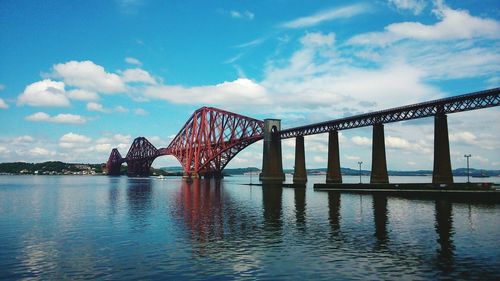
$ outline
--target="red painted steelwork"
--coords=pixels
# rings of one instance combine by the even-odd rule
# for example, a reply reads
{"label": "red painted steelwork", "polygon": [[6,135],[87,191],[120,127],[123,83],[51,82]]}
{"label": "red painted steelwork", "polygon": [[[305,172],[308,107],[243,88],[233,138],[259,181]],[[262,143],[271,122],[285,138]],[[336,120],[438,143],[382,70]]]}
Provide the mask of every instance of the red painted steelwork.
{"label": "red painted steelwork", "polygon": [[158,150],[160,155],[173,155],[179,160],[187,174],[196,174],[210,176],[219,174],[233,157],[240,151],[249,145],[263,138],[264,121],[259,120],[211,107],[204,107],[195,111],[191,117],[167,148]]}
{"label": "red painted steelwork", "polygon": [[125,160],[121,155],[117,149],[117,148],[112,149],[112,150],[107,162],[106,165],[108,175],[119,175],[120,173],[120,167],[121,165]]}
{"label": "red painted steelwork", "polygon": [[264,121],[259,120],[211,107],[204,107],[195,111],[167,148],[156,149],[148,140],[143,137],[136,138],[130,148],[126,158],[121,158],[117,149],[113,149],[107,164],[109,170],[114,172],[110,174],[119,174],[120,163],[127,162],[129,176],[147,176],[151,165],[156,157],[164,155],[174,155],[182,165],[186,175],[214,176],[220,177],[224,168],[235,155],[249,145],[263,138]]}

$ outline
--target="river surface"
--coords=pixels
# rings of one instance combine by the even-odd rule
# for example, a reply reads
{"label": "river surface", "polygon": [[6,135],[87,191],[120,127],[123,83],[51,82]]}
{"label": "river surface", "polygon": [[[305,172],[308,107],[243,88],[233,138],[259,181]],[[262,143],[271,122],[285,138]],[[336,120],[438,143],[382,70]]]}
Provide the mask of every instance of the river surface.
{"label": "river surface", "polygon": [[[188,184],[177,178],[164,179],[93,176],[0,176],[0,279],[13,280],[22,279],[61,280],[65,279],[166,280],[378,280],[454,279],[500,280],[500,204],[466,203],[445,200],[409,199],[387,196],[314,192],[311,183],[324,181],[324,177],[311,177],[307,189],[277,188],[243,185],[252,180],[248,176],[228,177],[219,182],[202,180]],[[401,177],[395,181],[426,181],[421,178]],[[344,177],[345,182],[359,182],[359,177]]]}

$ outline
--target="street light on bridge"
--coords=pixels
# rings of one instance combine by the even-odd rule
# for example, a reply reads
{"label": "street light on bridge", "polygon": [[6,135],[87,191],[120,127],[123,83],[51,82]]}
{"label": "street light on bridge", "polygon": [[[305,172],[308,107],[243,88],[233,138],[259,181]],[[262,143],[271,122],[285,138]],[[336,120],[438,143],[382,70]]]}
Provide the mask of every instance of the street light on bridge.
{"label": "street light on bridge", "polygon": [[362,183],[361,176],[361,166],[363,162],[361,161],[358,162],[359,168],[359,183],[361,184]]}
{"label": "street light on bridge", "polygon": [[469,159],[471,156],[471,154],[467,154],[463,156],[467,159],[467,183],[470,183],[470,179],[469,164]]}

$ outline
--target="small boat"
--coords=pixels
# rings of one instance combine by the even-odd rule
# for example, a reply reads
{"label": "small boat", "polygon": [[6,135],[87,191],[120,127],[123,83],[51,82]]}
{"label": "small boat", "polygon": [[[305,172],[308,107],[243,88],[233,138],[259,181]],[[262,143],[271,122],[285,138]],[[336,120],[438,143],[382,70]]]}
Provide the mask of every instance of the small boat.
{"label": "small boat", "polygon": [[157,176],[157,179],[163,180],[167,178],[166,177],[162,175],[158,175],[160,176]]}

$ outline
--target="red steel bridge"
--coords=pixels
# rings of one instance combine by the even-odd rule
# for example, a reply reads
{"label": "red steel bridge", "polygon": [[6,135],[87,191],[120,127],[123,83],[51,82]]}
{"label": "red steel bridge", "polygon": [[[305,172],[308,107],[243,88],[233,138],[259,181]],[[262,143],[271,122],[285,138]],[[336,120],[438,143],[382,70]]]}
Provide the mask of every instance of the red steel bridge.
{"label": "red steel bridge", "polygon": [[264,139],[263,164],[261,177],[262,181],[280,181],[284,179],[281,156],[281,139],[296,137],[296,152],[294,180],[300,183],[306,180],[303,136],[329,132],[329,145],[327,182],[341,182],[337,131],[368,126],[373,126],[372,175],[371,182],[376,183],[388,182],[385,155],[383,124],[388,123],[435,116],[434,182],[452,182],[446,114],[493,107],[500,105],[500,88],[487,90],[364,114],[303,126],[281,130],[280,120],[273,119],[259,120],[211,107],[203,107],[195,111],[169,145],[165,148],[157,148],[144,137],[139,137],[134,140],[126,156],[122,157],[116,147],[112,150],[106,165],[109,175],[119,175],[122,163],[127,163],[129,176],[149,176],[151,165],[156,158],[165,155],[174,155],[183,167],[185,176],[222,177],[222,170],[236,154],[254,142]]}

